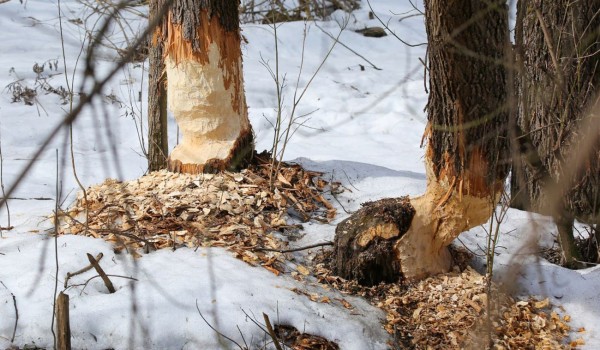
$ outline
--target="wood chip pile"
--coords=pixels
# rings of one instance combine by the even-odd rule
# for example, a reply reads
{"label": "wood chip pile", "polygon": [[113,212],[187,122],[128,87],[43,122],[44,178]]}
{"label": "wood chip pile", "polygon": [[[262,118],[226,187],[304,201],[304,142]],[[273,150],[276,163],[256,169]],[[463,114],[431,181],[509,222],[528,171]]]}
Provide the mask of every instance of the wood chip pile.
{"label": "wood chip pile", "polygon": [[[113,243],[116,250],[126,250],[133,254],[164,248],[211,246],[224,247],[234,252],[237,257],[253,265],[260,265],[277,275],[284,271],[285,254],[260,249],[285,249],[286,241],[299,226],[289,224],[291,218],[298,222],[313,220],[327,222],[335,216],[335,210],[323,196],[323,191],[340,184],[329,184],[320,178],[321,173],[303,170],[300,166],[286,164],[275,177],[274,186],[269,186],[269,166],[259,166],[236,173],[190,175],[159,171],[128,182],[110,180],[87,189],[87,202],[81,193],[74,205],[60,216],[60,234],[75,234],[101,238]],[[489,333],[494,349],[573,349],[585,343],[580,337],[569,342],[571,332],[570,317],[556,312],[547,300],[517,301],[493,289],[491,299],[486,292],[486,278],[470,268],[429,278],[415,284],[383,284],[368,288],[332,275],[324,255],[313,265],[291,274],[301,280],[306,276],[314,276],[325,288],[333,287],[345,293],[365,297],[388,314],[383,327],[395,337],[391,348],[422,349],[485,349],[489,344]],[[323,349],[335,348],[335,344],[311,337],[301,337],[296,334],[293,348],[303,349],[318,345]],[[309,296],[314,302],[331,303],[328,299],[296,291]],[[493,317],[487,319],[489,298]],[[86,229],[86,209],[88,220]]]}
{"label": "wood chip pile", "polygon": [[[293,218],[303,222],[311,220],[327,221],[335,217],[335,210],[321,193],[327,185],[318,172],[306,171],[298,165],[286,164],[280,168],[272,189],[269,185],[269,165],[245,170],[239,173],[230,173],[190,175],[159,171],[128,182],[109,180],[87,189],[87,204],[81,192],[75,204],[61,216],[60,234],[75,234],[101,238],[114,243],[118,250],[127,249],[131,254],[163,248],[210,246],[215,247],[226,247],[235,252],[238,257],[251,264],[260,264],[275,273],[279,272],[275,263],[280,253],[254,251],[259,248],[281,249],[283,237],[275,238],[275,232],[284,233],[296,227],[288,225],[288,219]],[[86,231],[86,208],[88,211],[88,226]]]}
{"label": "wood chip pile", "polygon": [[[470,268],[463,271],[431,277],[412,285],[384,284],[368,288],[332,275],[323,264],[319,264],[314,271],[321,282],[351,294],[365,297],[373,304],[386,312],[385,329],[394,336],[395,344],[389,344],[392,349],[487,349],[489,331],[491,323],[492,349],[575,349],[585,343],[580,336],[571,341],[570,315],[559,316],[547,299],[541,301],[531,298],[526,301],[517,301],[494,288],[491,294],[495,296],[492,301],[492,315],[496,315],[488,323],[487,312],[488,296],[485,277]],[[583,333],[586,329],[580,328],[575,333]]]}

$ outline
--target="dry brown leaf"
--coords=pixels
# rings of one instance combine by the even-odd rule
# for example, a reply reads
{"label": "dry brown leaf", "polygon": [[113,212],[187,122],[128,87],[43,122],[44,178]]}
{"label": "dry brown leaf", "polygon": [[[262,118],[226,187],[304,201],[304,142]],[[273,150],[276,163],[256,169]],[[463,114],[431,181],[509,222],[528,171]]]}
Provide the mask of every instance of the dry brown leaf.
{"label": "dry brown leaf", "polygon": [[280,271],[276,269],[271,266],[267,265],[262,265],[263,267],[277,276],[279,276],[281,272]]}
{"label": "dry brown leaf", "polygon": [[297,265],[296,268],[298,272],[305,276],[308,276],[310,273],[310,271],[305,267],[301,265]]}
{"label": "dry brown leaf", "polygon": [[576,340],[570,342],[571,349],[572,348],[576,348],[574,347],[585,345],[585,341],[581,338],[577,338]]}
{"label": "dry brown leaf", "polygon": [[346,309],[350,309],[351,310],[355,308],[347,301],[348,300],[343,299],[334,299],[340,302]]}

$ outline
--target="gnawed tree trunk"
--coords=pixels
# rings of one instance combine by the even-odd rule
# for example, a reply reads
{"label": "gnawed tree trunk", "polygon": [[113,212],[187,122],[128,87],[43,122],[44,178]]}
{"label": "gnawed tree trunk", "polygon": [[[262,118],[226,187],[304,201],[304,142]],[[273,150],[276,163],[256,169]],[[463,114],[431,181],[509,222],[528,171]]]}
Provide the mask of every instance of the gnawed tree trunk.
{"label": "gnawed tree trunk", "polygon": [[243,166],[253,152],[253,136],[248,117],[244,92],[238,11],[239,0],[175,0],[161,29],[166,65],[168,106],[173,113],[183,136],[181,144],[177,145],[169,157],[168,165],[170,170],[189,173],[212,172],[227,169],[233,170]]}
{"label": "gnawed tree trunk", "polygon": [[[564,0],[549,1],[535,0],[528,1],[520,0],[518,10],[516,40],[518,79],[518,123],[524,135],[528,136],[540,165],[534,166],[528,161],[521,162],[513,173],[512,183],[512,196],[517,199],[517,205],[525,209],[552,215],[559,231],[559,242],[562,248],[564,263],[575,266],[582,257],[574,244],[572,229],[574,218],[590,223],[600,223],[600,135],[595,135],[596,143],[592,151],[584,154],[577,150],[586,130],[580,130],[584,118],[591,117],[587,108],[597,100],[600,87],[600,2],[593,0],[584,0],[575,2]],[[579,164],[583,164],[567,182],[561,180],[570,170],[568,165],[573,155],[581,158]],[[561,181],[567,188],[558,185]]]}
{"label": "gnawed tree trunk", "polygon": [[427,189],[424,195],[414,198],[388,199],[368,204],[337,227],[335,240],[334,271],[345,278],[356,278],[367,284],[396,280],[400,278],[417,279],[450,270],[452,262],[447,246],[463,231],[486,222],[489,218],[502,190],[509,168],[506,129],[508,118],[506,107],[507,88],[504,53],[509,44],[507,19],[508,15],[505,1],[462,0],[458,1],[433,0],[425,2],[426,20],[429,48],[430,93],[427,108],[428,115],[426,160]]}
{"label": "gnawed tree trunk", "polygon": [[[163,61],[163,42],[160,38],[161,30],[159,26],[150,40],[149,51],[149,80],[148,103],[148,167],[149,171],[155,171],[167,168],[168,146],[167,113],[167,99],[165,87],[166,81],[165,69]],[[151,0],[149,6],[149,13],[152,15],[158,15],[158,0]]]}

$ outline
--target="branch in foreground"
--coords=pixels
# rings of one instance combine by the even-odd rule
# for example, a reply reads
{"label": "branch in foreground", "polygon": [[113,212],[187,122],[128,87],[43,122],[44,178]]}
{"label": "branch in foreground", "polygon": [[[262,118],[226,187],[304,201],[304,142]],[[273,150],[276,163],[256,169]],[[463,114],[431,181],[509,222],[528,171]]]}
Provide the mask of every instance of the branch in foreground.
{"label": "branch in foreground", "polygon": [[275,346],[277,350],[282,350],[282,349],[281,345],[280,345],[274,330],[269,319],[268,315],[264,312],[263,315],[268,332],[268,333],[272,339]]}
{"label": "branch in foreground", "polygon": [[321,27],[317,24],[315,22],[315,26],[319,29],[325,34],[334,40],[339,44],[369,64],[373,69],[378,70],[382,70],[382,69],[376,66],[371,62],[363,56],[340,41],[339,42],[339,38],[335,38],[333,35],[326,31]]}
{"label": "branch in foreground", "polygon": [[[16,299],[15,295],[11,292],[9,291],[12,297],[15,311],[15,317],[16,315],[14,326],[12,335],[11,340],[10,342],[13,343],[15,338],[17,328],[18,324],[19,314]],[[8,290],[7,286],[1,281],[0,282],[4,288]]]}
{"label": "branch in foreground", "polygon": [[220,332],[211,325],[205,318],[199,309],[198,300],[196,300],[196,307],[198,312],[200,316],[207,325],[215,332],[220,336],[228,340],[237,346],[242,350],[244,350],[244,348],[242,346],[232,339]]}

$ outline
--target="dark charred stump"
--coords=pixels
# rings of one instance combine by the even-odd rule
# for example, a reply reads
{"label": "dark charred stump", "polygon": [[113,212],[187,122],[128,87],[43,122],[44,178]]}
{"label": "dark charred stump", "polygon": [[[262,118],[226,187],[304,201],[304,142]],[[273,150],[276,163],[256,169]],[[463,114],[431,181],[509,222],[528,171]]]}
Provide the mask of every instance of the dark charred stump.
{"label": "dark charred stump", "polygon": [[374,202],[364,203],[362,208],[337,226],[334,245],[333,272],[346,279],[352,279],[363,285],[374,285],[382,282],[393,283],[402,279],[400,265],[395,248],[397,242],[410,228],[415,211],[408,197],[382,199]]}

